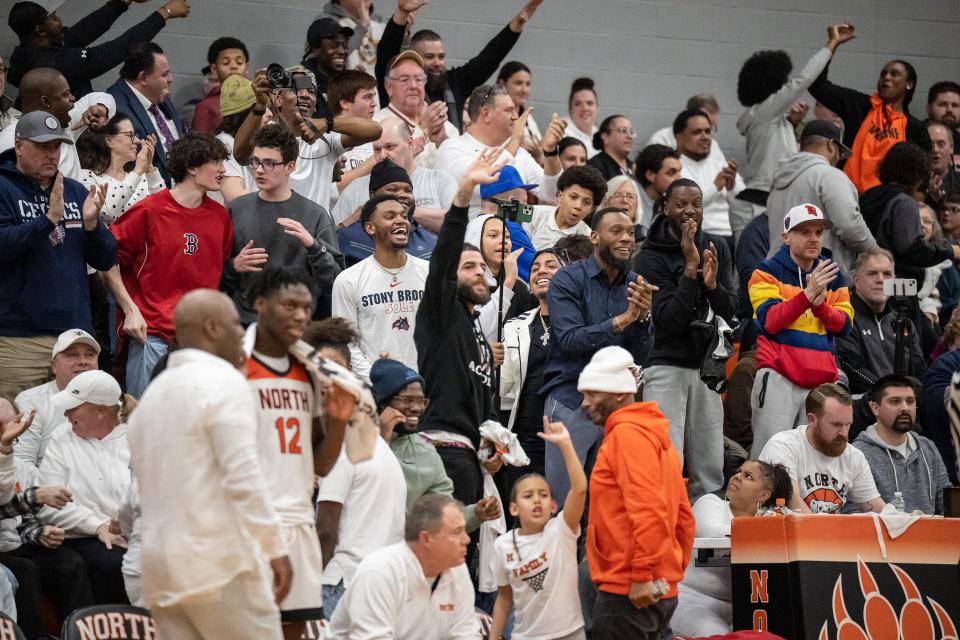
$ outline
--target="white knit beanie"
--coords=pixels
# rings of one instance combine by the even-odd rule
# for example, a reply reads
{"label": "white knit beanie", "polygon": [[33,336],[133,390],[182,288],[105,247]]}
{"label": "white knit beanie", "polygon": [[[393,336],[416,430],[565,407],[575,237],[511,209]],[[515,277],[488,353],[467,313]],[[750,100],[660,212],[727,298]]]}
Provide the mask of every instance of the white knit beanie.
{"label": "white knit beanie", "polygon": [[617,346],[607,346],[596,352],[580,374],[578,382],[578,391],[593,391],[611,393],[626,393],[635,394],[642,383],[642,368],[636,365],[631,354],[624,348]]}

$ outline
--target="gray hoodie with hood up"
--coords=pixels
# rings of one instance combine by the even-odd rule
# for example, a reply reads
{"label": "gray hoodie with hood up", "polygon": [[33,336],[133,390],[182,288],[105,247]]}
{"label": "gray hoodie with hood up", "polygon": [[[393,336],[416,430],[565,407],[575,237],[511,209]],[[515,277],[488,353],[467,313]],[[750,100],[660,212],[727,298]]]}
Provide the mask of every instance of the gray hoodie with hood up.
{"label": "gray hoodie with hood up", "polygon": [[856,255],[863,251],[874,248],[877,244],[861,214],[856,188],[843,172],[831,166],[825,158],[817,154],[802,151],[781,161],[774,173],[766,211],[769,220],[770,242],[769,257],[776,253],[782,243],[783,222],[786,214],[792,207],[803,204],[812,204],[820,208],[834,226],[823,234],[823,246],[831,251],[833,259],[848,276]]}
{"label": "gray hoodie with hood up", "polygon": [[911,444],[908,455],[905,459],[898,451],[881,439],[874,423],[858,436],[853,445],[862,451],[870,466],[878,491],[885,502],[892,503],[896,491],[902,492],[907,513],[917,510],[929,515],[943,513],[943,490],[951,486],[943,461],[936,447],[931,440],[912,432],[906,434]]}

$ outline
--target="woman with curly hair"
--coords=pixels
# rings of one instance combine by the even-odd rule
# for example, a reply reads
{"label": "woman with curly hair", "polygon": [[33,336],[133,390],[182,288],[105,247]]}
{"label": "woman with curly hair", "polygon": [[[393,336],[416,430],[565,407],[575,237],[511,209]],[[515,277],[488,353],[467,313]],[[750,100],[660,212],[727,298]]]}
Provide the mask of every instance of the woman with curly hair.
{"label": "woman with curly hair", "polygon": [[[918,78],[915,68],[906,60],[896,59],[886,63],[880,73],[874,94],[870,95],[848,88],[835,85],[828,80],[829,64],[809,88],[810,94],[827,108],[836,113],[844,122],[843,143],[853,150],[853,155],[842,168],[861,194],[880,183],[877,174],[879,164],[889,150],[899,141],[913,141],[925,149],[930,149],[930,140],[926,126],[923,122],[909,113],[909,105],[916,90]],[[852,25],[844,24],[842,30],[848,40],[854,37]]]}
{"label": "woman with curly hair", "polygon": [[[799,74],[791,78],[792,62],[789,55],[784,50],[768,50],[756,52],[744,62],[739,74],[737,89],[738,100],[746,109],[737,121],[737,129],[745,137],[747,161],[743,171],[747,189],[769,192],[773,174],[780,160],[797,153],[799,149],[794,128],[804,115],[805,109],[792,108],[828,64],[837,47],[853,37],[852,30],[845,29],[845,24],[829,26],[827,43],[810,58]],[[762,204],[766,199],[761,197],[755,203]]]}
{"label": "woman with curly hair", "polygon": [[[788,504],[793,494],[792,479],[783,464],[771,464],[760,460],[750,459],[743,462],[738,471],[730,478],[723,499],[715,493],[707,493],[695,502],[692,508],[696,523],[695,536],[700,537],[726,537],[730,535],[731,523],[734,518],[755,516],[763,508],[772,508],[781,497]],[[691,561],[679,586],[678,603],[671,623],[673,632],[687,636],[706,636],[729,633],[732,629],[731,576],[729,567],[700,567]]]}

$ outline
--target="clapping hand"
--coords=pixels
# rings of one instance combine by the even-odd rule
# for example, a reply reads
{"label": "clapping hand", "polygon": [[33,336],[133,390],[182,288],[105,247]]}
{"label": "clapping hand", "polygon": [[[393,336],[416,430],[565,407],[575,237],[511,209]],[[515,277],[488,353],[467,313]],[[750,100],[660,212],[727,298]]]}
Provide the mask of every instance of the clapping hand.
{"label": "clapping hand", "polygon": [[11,420],[2,425],[0,429],[0,452],[4,452],[8,454],[12,452],[12,443],[29,428],[37,414],[37,410],[32,410],[26,417],[23,413],[19,413]]}
{"label": "clapping hand", "polygon": [[827,286],[837,278],[839,274],[839,266],[835,263],[828,259],[823,259],[807,277],[806,286],[803,291],[812,306],[818,306],[824,302],[826,298]]}
{"label": "clapping hand", "polygon": [[149,171],[155,170],[153,163],[153,159],[157,142],[157,138],[153,133],[140,140],[141,145],[136,157],[134,171],[141,175]]}
{"label": "clapping hand", "polygon": [[96,228],[99,220],[99,214],[106,199],[107,189],[107,184],[102,185],[91,185],[88,195],[84,202],[82,211],[83,225],[87,231],[91,231]]}
{"label": "clapping hand", "polygon": [[717,251],[713,242],[711,241],[708,248],[703,251],[703,264],[702,271],[703,281],[706,287],[711,290],[715,289],[717,285],[718,266]]}

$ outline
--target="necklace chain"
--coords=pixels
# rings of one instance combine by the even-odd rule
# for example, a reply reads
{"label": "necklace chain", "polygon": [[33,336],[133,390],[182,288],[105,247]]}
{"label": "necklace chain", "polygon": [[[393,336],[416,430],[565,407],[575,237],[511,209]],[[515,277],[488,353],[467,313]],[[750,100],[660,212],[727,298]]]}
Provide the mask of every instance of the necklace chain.
{"label": "necklace chain", "polygon": [[392,282],[397,284],[399,272],[402,272],[406,265],[406,254],[404,254],[404,264],[400,267],[395,270],[388,269],[382,265],[374,258],[374,263],[380,270],[389,275],[392,276]]}
{"label": "necklace chain", "polygon": [[540,339],[541,343],[544,347],[548,346],[551,337],[550,333],[550,329],[544,320],[542,313],[539,310],[537,315],[543,328],[544,332],[543,336]]}

